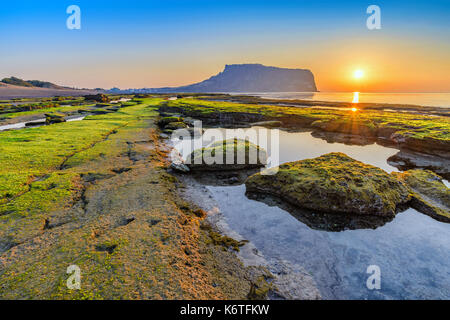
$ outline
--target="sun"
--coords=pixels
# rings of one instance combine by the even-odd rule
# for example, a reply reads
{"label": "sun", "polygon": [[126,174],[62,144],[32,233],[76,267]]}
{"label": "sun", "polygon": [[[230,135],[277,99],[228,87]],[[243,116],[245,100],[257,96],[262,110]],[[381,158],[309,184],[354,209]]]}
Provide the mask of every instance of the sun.
{"label": "sun", "polygon": [[355,77],[353,78],[360,79],[363,77],[364,77],[364,71],[360,69],[356,69],[358,70],[355,70],[353,76]]}

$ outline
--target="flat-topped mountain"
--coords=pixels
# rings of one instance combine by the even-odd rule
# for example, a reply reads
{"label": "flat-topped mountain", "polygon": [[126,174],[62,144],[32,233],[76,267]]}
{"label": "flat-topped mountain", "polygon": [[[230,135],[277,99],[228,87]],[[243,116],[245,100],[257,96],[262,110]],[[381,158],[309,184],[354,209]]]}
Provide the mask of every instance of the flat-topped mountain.
{"label": "flat-topped mountain", "polygon": [[175,88],[168,88],[176,91],[193,92],[287,92],[310,91],[317,91],[313,75],[310,70],[302,69],[290,69],[264,66],[260,64],[236,64],[232,65],[226,65],[224,71],[202,82],[186,86]]}
{"label": "flat-topped mountain", "polygon": [[261,64],[233,64],[231,65],[226,65],[224,70],[218,74],[208,79],[201,82],[185,86],[175,87],[153,88],[133,90],[125,90],[136,92],[157,92],[161,93],[182,92],[316,92],[317,90],[313,74],[310,70],[304,69],[293,69],[265,66]]}

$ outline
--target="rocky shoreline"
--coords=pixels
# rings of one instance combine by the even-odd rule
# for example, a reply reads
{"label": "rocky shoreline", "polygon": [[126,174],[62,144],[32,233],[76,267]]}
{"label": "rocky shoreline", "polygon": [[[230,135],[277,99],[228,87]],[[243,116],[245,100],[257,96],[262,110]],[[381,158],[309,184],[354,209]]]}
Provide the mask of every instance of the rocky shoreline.
{"label": "rocky shoreline", "polygon": [[[0,202],[0,262],[1,297],[5,299],[21,298],[48,299],[217,299],[319,299],[320,295],[311,276],[305,271],[284,261],[274,261],[259,254],[254,245],[226,226],[217,207],[202,184],[241,185],[257,172],[232,168],[224,173],[222,168],[205,176],[201,170],[194,170],[188,175],[175,172],[168,161],[169,149],[162,130],[191,129],[195,117],[211,125],[248,127],[254,125],[291,130],[312,130],[331,139],[337,138],[316,115],[309,116],[284,113],[272,114],[262,107],[241,112],[217,110],[206,112],[204,106],[192,109],[172,105],[163,99],[143,99],[128,107],[96,106],[97,114],[75,124],[64,123],[62,115],[49,114],[49,122],[56,123],[36,130],[2,131],[2,146],[15,161],[3,158],[3,187]],[[356,219],[333,221],[332,217],[297,212],[297,218],[313,228],[336,231],[354,228],[375,227],[387,222],[404,202],[440,221],[448,222],[445,214],[448,203],[448,192],[439,177],[430,172],[412,170],[397,176],[396,180],[383,176],[389,185],[394,184],[399,196],[387,198],[385,216],[379,221],[371,221],[372,216],[364,216],[365,220]],[[407,166],[422,166],[445,172],[444,158],[429,154],[419,160],[411,151],[401,150],[404,154],[391,161]],[[358,136],[331,120],[329,128],[342,131],[340,140],[363,144],[380,138],[372,135],[364,137],[371,124],[362,120]],[[85,273],[82,291],[67,290],[65,284],[67,265],[76,263]],[[159,111],[164,115],[177,118],[158,127]],[[227,151],[226,143],[214,147],[214,152]],[[10,179],[10,173],[25,175],[15,177],[18,181]],[[244,142],[242,146],[245,150],[253,148]],[[181,113],[192,117],[180,119]],[[408,187],[408,196],[402,189]],[[42,268],[47,271],[42,278]],[[390,144],[400,145],[392,140]],[[29,167],[35,171],[25,171]]]}
{"label": "rocky shoreline", "polygon": [[[307,271],[300,267],[292,265],[288,261],[268,259],[261,254],[251,242],[244,244],[236,254],[246,268],[255,271],[261,275],[265,275],[267,282],[270,286],[263,298],[276,299],[317,300],[322,298],[313,278]],[[199,177],[194,175],[187,175],[179,174],[178,177],[185,187],[181,192],[181,196],[188,201],[195,203],[208,213],[206,220],[217,231],[240,241],[245,241],[245,239],[229,227],[222,216],[220,208],[205,186],[203,182],[199,183]]]}
{"label": "rocky shoreline", "polygon": [[[398,148],[400,153],[389,161],[400,168],[420,168],[432,170],[449,180],[450,175],[450,138],[443,128],[437,137],[434,131],[426,131],[422,134],[411,134],[416,130],[413,123],[408,123],[407,119],[400,123],[384,118],[384,113],[375,112],[376,121],[372,120],[370,115],[360,118],[350,112],[331,114],[329,118],[321,113],[317,115],[315,110],[310,110],[304,114],[296,114],[298,108],[276,107],[275,111],[265,106],[244,106],[234,103],[225,107],[218,103],[213,105],[203,104],[202,100],[184,99],[180,104],[175,101],[164,102],[159,108],[159,112],[164,116],[176,114],[201,120],[205,126],[238,127],[244,128],[263,123],[269,123],[285,130],[311,130],[313,135],[331,142],[336,141],[348,144],[367,145],[375,142],[384,146]],[[428,125],[427,122],[438,121],[436,117],[425,117],[419,116],[411,120],[423,121],[426,129]],[[447,120],[442,118],[436,128],[444,126],[450,127]]]}
{"label": "rocky shoreline", "polygon": [[[329,154],[308,161],[315,162],[305,171],[306,160],[280,165],[274,175],[254,174],[245,180],[248,193],[262,193],[281,198],[294,205],[298,205],[305,209],[328,213],[336,213],[385,216],[393,217],[399,210],[411,207],[440,221],[449,222],[448,204],[435,203],[432,192],[425,195],[412,190],[410,185],[399,176],[390,175],[380,169],[355,161],[344,154]],[[389,145],[402,148],[400,137],[408,136],[408,133],[398,134],[399,129],[385,128],[381,129],[368,119],[354,119],[351,126],[340,119],[330,121],[326,119],[309,122],[306,127],[319,129],[316,135],[320,137],[322,132],[327,137],[352,144],[368,144],[385,139],[376,134],[390,135]],[[196,117],[211,125],[231,125],[235,127],[243,126],[237,120],[245,126],[253,125],[273,127],[298,128],[296,118],[289,119],[291,125],[286,125],[287,120],[283,115],[275,118],[266,118],[264,114],[228,112],[223,112],[212,109],[207,112],[192,111],[188,108],[172,108],[164,104],[159,110],[166,120],[178,112],[177,122],[183,123],[180,114]],[[426,152],[444,154],[444,158],[433,155],[423,155],[428,161],[416,162],[419,167],[438,170],[445,177],[448,172],[447,160],[445,156],[448,151],[442,152],[441,148],[445,148],[447,141],[440,139],[437,145],[429,144]],[[202,165],[202,170],[228,170],[226,166],[213,164],[212,166]],[[391,157],[391,162],[400,166],[404,164],[398,157]],[[429,142],[430,137],[420,139],[416,138],[412,141]],[[448,188],[440,181],[444,194],[448,194]],[[209,148],[203,148],[199,157],[203,158],[203,152]],[[326,135],[335,132],[340,137]],[[232,167],[233,170],[244,169],[239,167]],[[327,172],[326,176],[318,171]],[[373,182],[369,177],[374,177]]]}
{"label": "rocky shoreline", "polygon": [[202,120],[207,125],[217,125],[248,126],[249,124],[267,121],[278,121],[282,123],[281,127],[289,129],[310,129],[314,131],[325,132],[329,132],[357,136],[361,136],[365,139],[374,140],[383,145],[395,146],[403,150],[409,150],[438,156],[446,159],[450,159],[450,140],[443,140],[430,137],[418,138],[410,135],[406,132],[400,132],[401,130],[397,128],[383,127],[374,127],[374,123],[361,121],[352,121],[350,125],[344,122],[331,120],[319,120],[306,116],[288,115],[270,116],[262,114],[245,112],[214,112],[204,113],[179,107],[161,106],[159,112],[168,113],[176,113]]}

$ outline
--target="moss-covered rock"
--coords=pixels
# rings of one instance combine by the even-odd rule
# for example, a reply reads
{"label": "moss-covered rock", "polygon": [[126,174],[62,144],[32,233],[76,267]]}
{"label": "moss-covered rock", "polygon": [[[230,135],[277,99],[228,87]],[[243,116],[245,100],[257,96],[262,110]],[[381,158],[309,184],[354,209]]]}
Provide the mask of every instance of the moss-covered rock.
{"label": "moss-covered rock", "polygon": [[109,100],[108,96],[107,96],[104,94],[95,94],[93,95],[85,95],[84,97],[86,101],[91,101],[104,102],[108,102]]}
{"label": "moss-covered rock", "polygon": [[163,127],[172,122],[182,122],[183,120],[182,118],[178,117],[171,116],[169,117],[164,117],[159,120],[158,123],[159,126]]}
{"label": "moss-covered rock", "polygon": [[234,170],[258,168],[265,166],[267,159],[267,154],[264,149],[248,141],[239,139],[232,139],[216,142],[207,147],[196,150],[187,157],[186,164],[193,170]]}
{"label": "moss-covered rock", "polygon": [[240,251],[240,247],[244,246],[244,245],[249,242],[247,240],[243,240],[239,241],[225,235],[222,235],[216,231],[208,224],[203,223],[200,227],[204,230],[208,232],[210,239],[210,243],[211,243],[218,246],[223,246],[225,250],[230,248],[238,252]]}
{"label": "moss-covered rock", "polygon": [[317,120],[310,125],[314,128],[318,128],[324,131],[329,132],[336,132],[355,135],[361,135],[367,137],[371,137],[376,136],[377,130],[377,126],[370,120],[364,120],[352,118],[342,118],[335,120]]}
{"label": "moss-covered rock", "polygon": [[183,122],[171,122],[164,126],[164,129],[167,129],[174,130],[187,128],[187,125]]}
{"label": "moss-covered rock", "polygon": [[46,124],[52,124],[66,122],[66,121],[63,114],[52,113],[52,114],[47,113],[46,115],[45,113],[46,120]]}
{"label": "moss-covered rock", "polygon": [[394,216],[402,204],[406,204],[410,198],[409,190],[405,185],[393,176],[378,168],[355,160],[342,153],[330,153],[317,158],[291,162],[252,176],[246,182],[247,192],[255,192],[268,194],[276,196],[296,206],[316,211],[331,213],[385,216]]}
{"label": "moss-covered rock", "polygon": [[421,170],[417,169],[415,170],[411,170],[400,173],[395,173],[393,174],[406,183],[412,190],[412,195],[411,206],[417,210],[432,217],[437,220],[444,222],[450,222],[450,191],[442,181],[442,178],[438,175],[428,170]]}
{"label": "moss-covered rock", "polygon": [[270,290],[273,289],[271,285],[263,275],[261,275],[254,281],[252,281],[250,291],[247,297],[248,297],[249,300],[266,300]]}

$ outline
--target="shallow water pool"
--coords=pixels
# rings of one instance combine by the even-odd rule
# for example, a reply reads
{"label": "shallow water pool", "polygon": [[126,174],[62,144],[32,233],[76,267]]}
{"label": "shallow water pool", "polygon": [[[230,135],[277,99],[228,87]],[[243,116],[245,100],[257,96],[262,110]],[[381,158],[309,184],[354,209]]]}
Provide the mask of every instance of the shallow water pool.
{"label": "shallow water pool", "polygon": [[[398,214],[393,220],[380,222],[368,228],[344,228],[339,231],[329,231],[316,224],[311,217],[299,215],[273,204],[251,199],[245,195],[245,185],[217,186],[209,184],[206,187],[218,205],[221,219],[235,232],[252,243],[266,260],[271,261],[283,260],[307,270],[313,277],[324,299],[450,299],[450,224],[442,223],[411,209]],[[387,163],[387,159],[399,150],[375,144],[363,146],[338,143],[329,143],[322,139],[313,137],[310,132],[288,132],[270,128],[271,132],[279,135],[279,145],[266,148],[269,155],[279,149],[279,163],[315,157],[331,152],[343,152],[356,159],[380,167],[388,172],[399,171]],[[368,277],[367,268],[372,265],[379,266],[381,273],[381,290],[369,290],[366,285]],[[182,141],[174,141],[175,147],[180,151],[192,142],[189,138]],[[242,130],[236,137],[243,139]]]}

